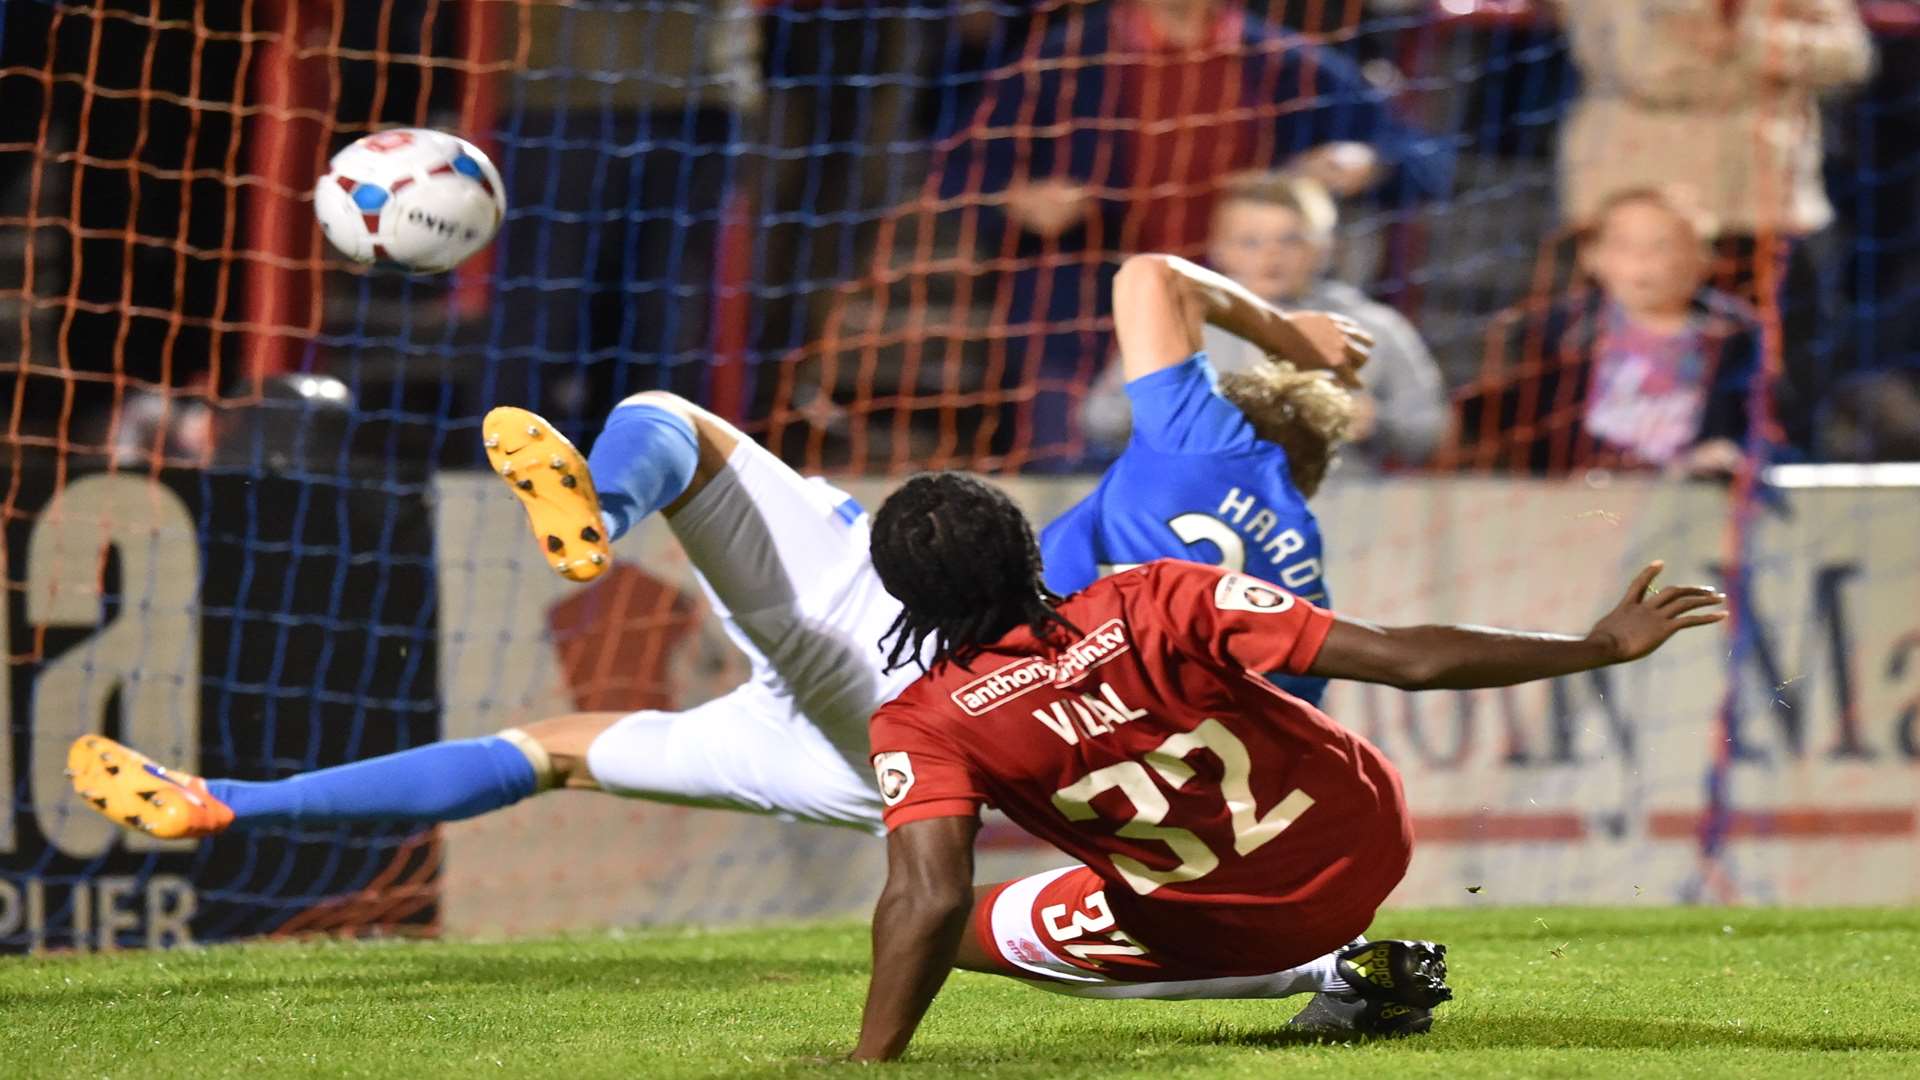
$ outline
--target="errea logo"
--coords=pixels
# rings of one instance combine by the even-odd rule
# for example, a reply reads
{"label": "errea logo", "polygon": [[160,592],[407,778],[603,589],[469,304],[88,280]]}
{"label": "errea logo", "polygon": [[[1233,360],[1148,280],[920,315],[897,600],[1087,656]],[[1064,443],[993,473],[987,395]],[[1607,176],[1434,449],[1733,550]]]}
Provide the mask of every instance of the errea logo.
{"label": "errea logo", "polygon": [[1131,646],[1121,619],[1113,618],[1063,650],[1057,662],[1035,657],[1015,661],[975,679],[950,693],[950,698],[966,715],[978,717],[1041,686],[1065,687],[1072,684],[1094,669],[1127,651]]}

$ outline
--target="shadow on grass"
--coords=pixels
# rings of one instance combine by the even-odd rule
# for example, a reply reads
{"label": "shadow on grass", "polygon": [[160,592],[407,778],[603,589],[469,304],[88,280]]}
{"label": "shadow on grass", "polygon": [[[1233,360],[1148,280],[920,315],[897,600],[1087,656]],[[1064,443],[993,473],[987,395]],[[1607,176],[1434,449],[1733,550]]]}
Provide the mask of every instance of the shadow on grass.
{"label": "shadow on grass", "polygon": [[[1438,1037],[1408,1040],[1404,1045],[1426,1051],[1506,1049],[1617,1049],[1756,1048],[1781,1051],[1920,1051],[1920,1033],[1891,1035],[1803,1034],[1784,1033],[1759,1026],[1741,1026],[1690,1021],[1596,1017],[1571,1022],[1561,1017],[1514,1013],[1447,1022],[1443,1018],[1436,1027]],[[1283,1028],[1267,1031],[1205,1031],[1179,1040],[1190,1045],[1241,1045],[1253,1047],[1281,1047],[1322,1042],[1311,1035]]]}
{"label": "shadow on grass", "polygon": [[[710,957],[519,955],[439,955],[422,951],[380,957],[378,964],[335,965],[306,958],[276,970],[174,969],[167,978],[153,978],[145,971],[121,980],[108,977],[76,985],[49,977],[47,986],[0,991],[0,1016],[12,1012],[14,1022],[33,1023],[31,1015],[93,1003],[177,1006],[184,997],[361,997],[390,1002],[441,998],[498,987],[545,993],[580,991],[597,994],[739,994],[793,987],[819,988],[835,982],[863,984],[868,970],[864,958],[794,957],[752,965],[717,963]],[[1856,1035],[1771,1029],[1765,1020],[1745,1026],[1689,1020],[1596,1016],[1571,1020],[1563,1015],[1519,1011],[1441,1019],[1436,1035],[1396,1044],[1419,1054],[1532,1049],[1669,1050],[1739,1048],[1792,1052],[1920,1052],[1920,1031]],[[1079,1074],[1122,1056],[1137,1063],[1176,1047],[1282,1049],[1326,1043],[1324,1038],[1276,1026],[1265,1030],[1195,1023],[1190,1029],[1137,1031],[1116,1015],[1098,1054],[1013,1061],[991,1054],[984,1060],[920,1060],[922,1065],[965,1069],[992,1066],[997,1076],[1047,1076]],[[810,1062],[796,1061],[745,1067],[740,1076],[790,1075],[810,1071]]]}

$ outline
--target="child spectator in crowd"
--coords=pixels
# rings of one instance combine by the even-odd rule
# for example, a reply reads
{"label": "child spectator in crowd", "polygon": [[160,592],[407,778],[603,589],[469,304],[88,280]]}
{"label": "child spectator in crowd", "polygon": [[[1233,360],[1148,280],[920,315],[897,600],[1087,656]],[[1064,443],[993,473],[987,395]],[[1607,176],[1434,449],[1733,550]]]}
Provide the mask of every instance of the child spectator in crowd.
{"label": "child spectator in crowd", "polygon": [[1100,366],[1111,279],[1121,257],[1138,251],[1200,256],[1215,202],[1227,178],[1245,170],[1283,167],[1312,176],[1342,198],[1369,194],[1387,208],[1403,208],[1449,192],[1454,155],[1449,144],[1404,123],[1350,57],[1263,21],[1237,0],[1116,0],[1051,8],[1037,24],[1023,56],[994,76],[976,122],[939,165],[942,199],[979,202],[975,239],[981,255],[1012,269],[1000,283],[1001,323],[1018,329],[1007,343],[1001,386],[1032,396],[1001,424],[1008,446],[1024,445],[1030,468],[1051,472],[1078,467],[1073,419],[1084,389]]}
{"label": "child spectator in crowd", "polygon": [[[1342,471],[1377,472],[1385,463],[1420,464],[1427,460],[1446,433],[1449,416],[1442,377],[1423,339],[1403,315],[1348,284],[1323,277],[1333,246],[1338,210],[1325,188],[1311,178],[1281,174],[1251,174],[1230,183],[1213,213],[1206,254],[1213,268],[1230,277],[1265,300],[1287,310],[1320,310],[1348,316],[1374,337],[1375,347],[1363,374],[1367,387],[1354,393],[1355,411],[1350,444],[1342,453]],[[1117,452],[1129,437],[1131,414],[1120,365],[1108,364],[1083,408],[1082,419],[1090,443]],[[1206,348],[1214,367],[1222,373],[1245,370],[1268,360],[1256,347],[1213,326],[1203,329]]]}
{"label": "child spectator in crowd", "polygon": [[1712,225],[1679,193],[1651,188],[1619,191],[1601,203],[1580,246],[1580,266],[1593,285],[1580,287],[1540,309],[1526,308],[1496,327],[1497,347],[1479,387],[1462,402],[1463,462],[1558,475],[1577,468],[1657,468],[1684,475],[1725,475],[1741,461],[1760,346],[1759,324],[1747,305],[1710,287]]}
{"label": "child spectator in crowd", "polygon": [[[1616,193],[1685,184],[1716,226],[1716,285],[1758,303],[1762,263],[1773,263],[1782,327],[1782,362],[1787,379],[1804,401],[1819,397],[1833,384],[1835,317],[1829,228],[1834,216],[1823,173],[1821,97],[1864,81],[1873,66],[1873,50],[1856,0],[1556,0],[1584,86],[1561,129],[1560,168],[1562,205],[1568,221],[1585,224]],[[1810,410],[1781,411],[1791,442],[1806,448]]]}

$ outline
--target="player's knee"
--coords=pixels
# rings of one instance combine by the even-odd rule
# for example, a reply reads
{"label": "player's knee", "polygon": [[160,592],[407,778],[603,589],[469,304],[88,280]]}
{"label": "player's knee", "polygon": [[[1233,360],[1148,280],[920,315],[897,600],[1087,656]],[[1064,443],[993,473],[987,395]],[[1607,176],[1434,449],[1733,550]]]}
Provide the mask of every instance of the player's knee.
{"label": "player's knee", "polygon": [[498,735],[520,750],[534,770],[538,791],[556,788],[589,788],[598,787],[587,764],[588,751],[595,739],[618,719],[618,714],[589,714],[564,715],[501,731]]}
{"label": "player's knee", "polygon": [[[731,451],[732,445],[721,445],[715,436],[723,427],[713,415],[694,403],[670,391],[652,390],[633,394],[622,400],[608,416],[602,432],[615,428],[650,427],[659,439],[678,444],[668,432],[676,430],[684,435],[690,435],[696,453],[707,453],[717,448],[724,454]],[[646,417],[652,424],[631,425],[627,422],[635,417]]]}
{"label": "player's knee", "polygon": [[687,422],[689,426],[698,427],[695,421],[700,410],[694,403],[673,392],[660,390],[649,390],[632,394],[615,405],[615,411],[629,407],[648,406],[668,412]]}
{"label": "player's knee", "polygon": [[581,767],[598,788],[617,794],[694,805],[715,805],[760,810],[769,809],[745,799],[730,798],[732,788],[706,754],[688,752],[688,747],[675,733],[691,723],[697,740],[699,722],[689,714],[644,710],[623,716],[589,741],[580,756]]}

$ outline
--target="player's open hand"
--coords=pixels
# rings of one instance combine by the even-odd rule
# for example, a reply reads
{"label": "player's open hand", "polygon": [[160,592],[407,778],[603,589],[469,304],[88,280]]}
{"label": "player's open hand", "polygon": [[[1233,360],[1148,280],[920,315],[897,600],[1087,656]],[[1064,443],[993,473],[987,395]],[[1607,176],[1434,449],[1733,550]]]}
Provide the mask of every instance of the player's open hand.
{"label": "player's open hand", "polygon": [[1663,561],[1653,561],[1636,576],[1620,603],[1597,623],[1588,634],[1588,639],[1605,647],[1614,662],[1632,661],[1650,654],[1681,629],[1719,622],[1729,614],[1721,605],[1726,599],[1718,590],[1703,586],[1671,586],[1655,592],[1651,586],[1664,567]]}
{"label": "player's open hand", "polygon": [[1327,312],[1307,311],[1287,314],[1285,321],[1297,339],[1296,346],[1281,356],[1303,369],[1324,369],[1332,372],[1343,385],[1356,389],[1362,386],[1357,370],[1368,361],[1374,342],[1373,337],[1347,317]]}

